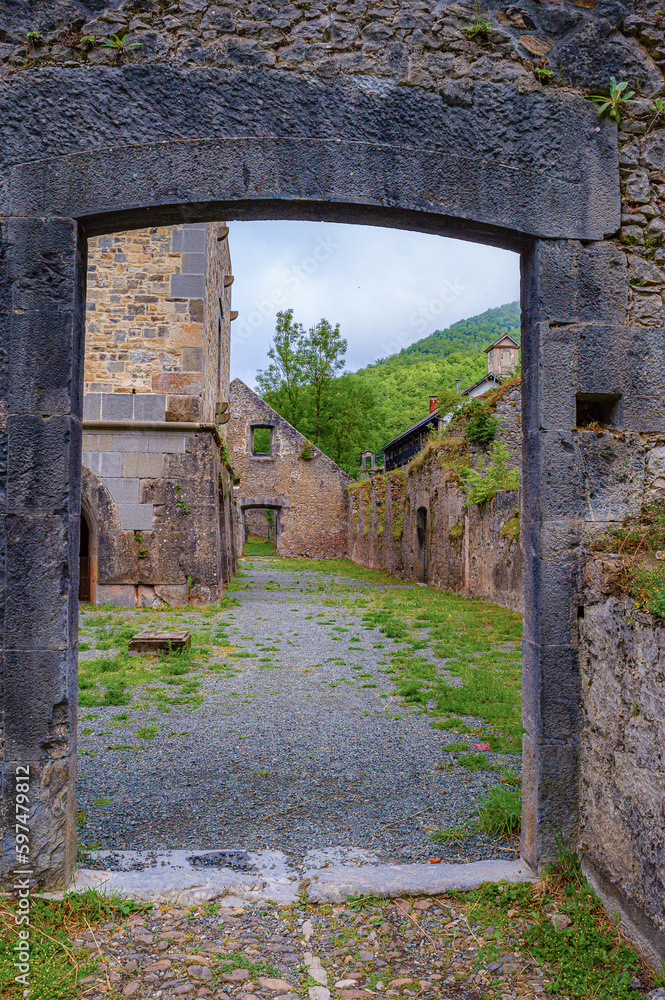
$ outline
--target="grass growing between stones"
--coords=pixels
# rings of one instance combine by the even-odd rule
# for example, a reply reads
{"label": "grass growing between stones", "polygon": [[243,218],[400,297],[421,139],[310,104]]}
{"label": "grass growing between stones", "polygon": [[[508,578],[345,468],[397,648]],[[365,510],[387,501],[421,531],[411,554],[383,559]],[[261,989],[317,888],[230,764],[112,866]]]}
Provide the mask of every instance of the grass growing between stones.
{"label": "grass growing between stones", "polygon": [[[98,969],[99,962],[89,958],[89,951],[74,943],[82,933],[95,935],[94,927],[102,922],[106,925],[121,921],[134,912],[148,907],[120,896],[102,895],[93,890],[68,895],[61,901],[45,900],[33,895],[31,900],[29,932],[30,958],[29,988],[31,996],[40,1000],[73,1000],[82,993],[81,980]],[[25,996],[26,985],[14,979],[20,972],[15,966],[18,933],[26,927],[17,923],[18,912],[16,903],[6,897],[0,901],[0,995],[8,1000]]]}
{"label": "grass growing between stones", "polygon": [[460,894],[469,922],[487,929],[479,931],[475,968],[491,973],[514,963],[515,967],[532,964],[542,965],[547,977],[546,987],[549,994],[571,998],[593,998],[597,1000],[625,1000],[644,995],[641,987],[665,984],[664,976],[654,975],[637,952],[625,939],[603,909],[597,897],[585,880],[577,856],[561,846],[558,861],[544,872],[540,882],[517,884],[487,884],[470,893]]}

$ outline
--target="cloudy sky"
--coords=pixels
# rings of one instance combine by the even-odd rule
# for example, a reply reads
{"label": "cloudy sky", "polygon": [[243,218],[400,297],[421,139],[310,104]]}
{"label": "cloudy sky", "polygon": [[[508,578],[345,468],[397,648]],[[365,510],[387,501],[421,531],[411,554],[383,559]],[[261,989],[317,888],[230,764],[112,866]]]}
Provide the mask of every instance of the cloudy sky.
{"label": "cloudy sky", "polygon": [[519,257],[507,251],[440,237],[392,229],[324,223],[276,222],[231,222],[229,241],[234,275],[233,306],[240,314],[232,325],[231,378],[239,377],[253,388],[256,370],[268,366],[267,351],[273,336],[276,311],[294,308],[294,318],[307,328],[323,317],[339,325],[348,342],[345,370],[354,371],[455,322],[519,298]]}

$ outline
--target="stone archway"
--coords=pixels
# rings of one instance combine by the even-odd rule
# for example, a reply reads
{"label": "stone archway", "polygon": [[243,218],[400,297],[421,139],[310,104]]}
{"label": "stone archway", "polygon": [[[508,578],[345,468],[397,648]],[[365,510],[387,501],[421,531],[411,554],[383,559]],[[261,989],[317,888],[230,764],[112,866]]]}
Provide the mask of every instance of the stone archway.
{"label": "stone archway", "polygon": [[[276,554],[280,554],[279,544],[281,532],[283,527],[282,518],[289,508],[289,504],[286,498],[264,497],[241,497],[236,501],[237,507],[240,511],[244,521],[245,512],[251,510],[272,510],[274,513],[274,520],[273,524],[274,534],[273,540]],[[243,534],[243,545],[246,540],[246,530]]]}
{"label": "stone archway", "polygon": [[[647,346],[635,349],[632,366],[622,372],[598,359],[612,357],[628,282],[622,256],[606,238],[618,228],[620,218],[616,134],[579,95],[519,92],[508,84],[475,83],[469,92],[444,95],[434,88],[393,85],[374,88],[353,75],[327,83],[312,77],[240,69],[222,77],[207,69],[194,69],[174,83],[162,66],[96,71],[79,86],[56,72],[16,79],[13,92],[29,129],[12,130],[0,166],[3,256],[0,271],[0,305],[9,330],[11,375],[6,401],[9,422],[5,692],[5,769],[28,760],[34,771],[32,863],[38,883],[48,888],[67,880],[75,852],[74,793],[76,721],[75,675],[80,477],[81,381],[87,237],[146,225],[218,219],[312,219],[384,225],[486,242],[521,251],[523,278],[525,629],[524,679],[525,765],[523,856],[536,867],[552,850],[555,831],[575,832],[578,743],[581,721],[575,612],[582,489],[580,464],[570,441],[577,393],[622,392],[639,381]],[[638,429],[651,419],[659,390],[642,378],[641,403],[623,408],[626,429]],[[98,119],[96,102],[111,87],[114,122]],[[44,136],[40,159],[25,159],[36,125]],[[53,707],[67,705],[67,722],[53,735]],[[57,789],[42,780],[58,755]],[[60,129],[60,100],[67,106],[70,124]],[[22,552],[28,549],[37,571],[26,568]],[[208,118],[191,122],[191,107]],[[136,102],[150,112],[136,117]],[[32,678],[45,678],[35,691]]]}

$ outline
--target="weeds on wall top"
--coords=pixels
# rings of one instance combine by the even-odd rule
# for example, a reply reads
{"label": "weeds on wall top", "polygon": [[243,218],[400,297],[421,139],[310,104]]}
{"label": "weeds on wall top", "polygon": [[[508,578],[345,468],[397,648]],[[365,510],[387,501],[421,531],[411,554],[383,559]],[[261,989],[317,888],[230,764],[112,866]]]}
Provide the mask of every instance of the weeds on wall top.
{"label": "weeds on wall top", "polygon": [[468,468],[460,473],[465,482],[467,490],[467,497],[466,504],[479,504],[494,498],[500,490],[514,491],[519,489],[520,481],[519,468],[509,469],[507,463],[511,456],[506,444],[502,442],[494,442],[491,448],[488,463],[485,462],[484,456],[480,456],[477,468]]}
{"label": "weeds on wall top", "polygon": [[610,527],[602,537],[593,543],[592,550],[612,553],[619,557],[614,568],[613,581],[617,588],[633,598],[637,606],[665,621],[665,501],[659,500],[642,507],[639,516],[629,518],[619,527]]}
{"label": "weeds on wall top", "polygon": [[112,34],[106,41],[102,42],[102,47],[114,50],[118,62],[122,57],[130,48],[141,47],[142,43],[138,42],[127,42],[127,38],[129,37],[129,33],[124,34],[121,38],[119,34]]}
{"label": "weeds on wall top", "polygon": [[479,399],[473,399],[464,410],[464,416],[466,416],[466,425],[464,429],[464,435],[470,443],[485,446],[491,443],[495,438],[499,428],[499,418],[491,414],[487,406]]}

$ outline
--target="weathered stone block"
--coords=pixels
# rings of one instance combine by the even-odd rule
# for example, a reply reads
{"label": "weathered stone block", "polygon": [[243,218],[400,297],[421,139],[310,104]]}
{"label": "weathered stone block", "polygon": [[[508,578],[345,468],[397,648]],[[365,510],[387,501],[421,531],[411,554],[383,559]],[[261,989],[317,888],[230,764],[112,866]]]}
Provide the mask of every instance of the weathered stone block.
{"label": "weathered stone block", "polygon": [[186,446],[186,434],[175,432],[160,432],[150,434],[147,441],[149,453],[185,454]]}
{"label": "weathered stone block", "polygon": [[133,505],[139,503],[139,482],[138,478],[121,478],[117,479],[111,478],[108,479],[102,478],[102,481],[109,491],[117,505]]}
{"label": "weathered stone block", "polygon": [[133,410],[133,419],[139,421],[164,421],[166,418],[166,397],[162,394],[140,394],[138,393],[133,396],[134,405]]}
{"label": "weathered stone block", "polygon": [[78,580],[78,559],[72,564],[70,545],[78,540],[78,534],[69,535],[70,526],[66,516],[48,515],[11,514],[6,517],[7,540],[6,547],[6,560],[5,645],[7,649],[26,650],[66,650],[69,643],[70,616],[77,617],[77,605],[75,591]]}
{"label": "weathered stone block", "polygon": [[67,414],[76,410],[76,393],[72,396],[73,357],[80,348],[80,329],[74,313],[53,306],[49,309],[43,307],[38,311],[16,311],[10,316],[9,363],[12,374],[9,386],[8,403],[9,413]]}
{"label": "weathered stone block", "polygon": [[193,395],[171,395],[167,397],[167,403],[165,419],[168,421],[179,422],[197,422],[201,420],[201,401],[200,397]]}
{"label": "weathered stone block", "polygon": [[118,503],[117,508],[120,519],[122,529],[152,530],[153,524],[153,508],[152,504],[141,504],[137,502],[125,504]]}
{"label": "weathered stone block", "polygon": [[161,650],[165,651],[183,649],[191,647],[191,633],[183,630],[178,631],[170,630],[148,631],[139,633],[130,639],[128,644],[130,652],[149,653]]}
{"label": "weathered stone block", "polygon": [[7,510],[18,514],[51,513],[72,507],[71,514],[77,510],[78,504],[69,494],[80,488],[80,425],[69,416],[17,415],[8,417],[8,479]]}
{"label": "weathered stone block", "polygon": [[158,393],[194,395],[201,395],[202,389],[202,381],[200,376],[195,373],[181,372],[166,372],[153,376],[152,381],[153,392]]}
{"label": "weathered stone block", "polygon": [[133,416],[133,395],[129,393],[100,393],[101,399],[101,411],[102,419],[107,420],[122,420],[131,421]]}
{"label": "weathered stone block", "polygon": [[141,479],[148,478],[158,478],[162,476],[164,461],[163,453],[153,453],[141,452],[139,453],[126,453],[122,455],[122,475],[126,477],[136,477]]}
{"label": "weathered stone block", "polygon": [[96,392],[89,392],[84,395],[83,400],[83,420],[97,420],[101,419],[101,399],[102,393]]}
{"label": "weathered stone block", "polygon": [[127,607],[134,606],[135,602],[135,591],[133,585],[122,584],[118,585],[98,584],[97,589],[97,604],[110,604],[119,607]]}

